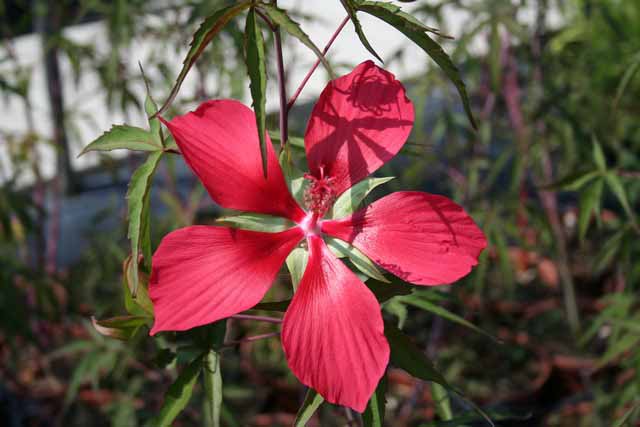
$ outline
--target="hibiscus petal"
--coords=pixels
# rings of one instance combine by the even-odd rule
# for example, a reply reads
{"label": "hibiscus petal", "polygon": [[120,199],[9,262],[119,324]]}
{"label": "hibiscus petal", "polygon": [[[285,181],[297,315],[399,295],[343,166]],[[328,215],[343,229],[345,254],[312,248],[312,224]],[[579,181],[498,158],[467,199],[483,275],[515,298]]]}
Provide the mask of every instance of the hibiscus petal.
{"label": "hibiscus petal", "polygon": [[421,192],[396,192],[383,198],[342,220],[326,221],[322,222],[322,231],[330,235],[351,243],[382,267],[404,280],[415,284],[426,285],[449,284],[469,273],[472,267],[476,265],[478,257],[487,244],[484,234],[465,211],[461,207],[445,197]]}
{"label": "hibiscus petal", "polygon": [[259,302],[271,285],[287,256],[304,235],[298,227],[278,233],[266,233],[212,226],[192,226],[177,230],[165,236],[153,257],[153,269],[150,281],[149,293],[154,305],[155,322],[150,334],[168,330],[174,331],[185,330],[219,320],[250,308]]}
{"label": "hibiscus petal", "polygon": [[369,289],[343,264],[330,252],[320,237],[313,236],[308,239],[310,252],[309,261],[302,279],[284,318],[282,333],[282,343],[289,366],[302,383],[316,390],[329,402],[346,406],[362,412],[385,370],[389,359],[389,347],[384,334],[384,327],[378,302]]}
{"label": "hibiscus petal", "polygon": [[253,111],[238,101],[232,100],[215,100],[202,103],[197,110],[164,122],[171,132],[186,162],[200,179],[214,201],[226,208],[269,214],[286,217],[298,222],[304,217],[304,213],[290,194],[268,135],[266,136],[267,156],[267,178],[264,177],[255,117]]}
{"label": "hibiscus petal", "polygon": [[404,87],[392,74],[378,67],[371,61],[366,61],[358,66],[350,73],[330,82],[323,91],[312,112],[305,135],[305,145],[310,173],[320,179],[322,175],[333,177],[337,196],[388,162],[403,146],[412,128],[414,119],[414,111],[412,103],[406,96]]}

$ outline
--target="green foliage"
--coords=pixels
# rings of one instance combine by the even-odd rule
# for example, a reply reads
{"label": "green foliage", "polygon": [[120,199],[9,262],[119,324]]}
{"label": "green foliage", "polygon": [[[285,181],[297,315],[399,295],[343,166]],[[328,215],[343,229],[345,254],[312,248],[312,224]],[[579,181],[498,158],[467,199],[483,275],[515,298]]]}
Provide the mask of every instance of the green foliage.
{"label": "green foliage", "polygon": [[122,125],[114,125],[111,129],[85,147],[81,152],[79,156],[91,151],[109,151],[119,149],[124,149],[140,151],[155,151],[162,150],[162,146],[154,137],[152,132],[134,126]]}
{"label": "green foliage", "polygon": [[303,403],[296,417],[294,425],[296,427],[305,427],[307,423],[323,402],[324,398],[313,389],[309,388]]}
{"label": "green foliage", "polygon": [[267,76],[265,60],[265,50],[262,32],[256,20],[256,13],[252,7],[247,14],[245,30],[245,54],[247,70],[250,78],[250,88],[253,101],[252,105],[255,113],[261,153],[262,153],[262,159],[263,171],[266,177],[267,171],[267,149],[265,136],[266,130],[266,98]]}
{"label": "green foliage", "polygon": [[382,177],[380,178],[368,177],[354,185],[339,196],[336,200],[331,211],[328,215],[329,218],[341,219],[356,211],[361,205],[363,201],[369,193],[377,187],[394,179],[394,177]]}
{"label": "green foliage", "polygon": [[153,426],[166,427],[171,426],[173,422],[180,412],[185,408],[191,397],[194,387],[201,372],[204,356],[199,356],[189,363],[171,385],[165,395],[165,399],[162,407],[159,413],[150,424]]}
{"label": "green foliage", "polygon": [[370,14],[384,21],[401,32],[422,49],[438,64],[455,86],[459,93],[469,120],[473,127],[477,127],[475,120],[472,114],[466,87],[460,76],[460,73],[449,57],[439,44],[426,34],[428,27],[425,27],[409,15],[402,12],[400,8],[390,3],[365,1],[358,4],[358,9],[362,11]]}

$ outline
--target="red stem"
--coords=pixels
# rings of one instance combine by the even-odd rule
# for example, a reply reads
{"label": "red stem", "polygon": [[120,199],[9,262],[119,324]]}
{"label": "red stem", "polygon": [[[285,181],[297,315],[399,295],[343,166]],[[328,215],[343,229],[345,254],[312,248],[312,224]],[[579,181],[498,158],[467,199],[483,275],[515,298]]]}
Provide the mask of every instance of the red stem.
{"label": "red stem", "polygon": [[241,314],[238,314],[231,316],[233,319],[242,320],[250,320],[266,322],[271,323],[282,323],[283,320],[279,318],[273,317],[263,316],[249,315]]}
{"label": "red stem", "polygon": [[[318,58],[305,77],[293,95],[288,102],[286,106],[286,110],[287,114],[293,106],[301,92],[312,75],[320,63],[320,59]],[[328,51],[335,40],[349,20],[349,16],[346,16],[341,23],[334,33],[322,52],[323,57]]]}
{"label": "red stem", "polygon": [[274,337],[280,335],[280,332],[271,332],[273,333],[268,333],[249,337],[245,338],[239,340],[231,341],[224,343],[224,346],[229,347],[227,346],[232,346],[244,343],[260,340],[269,338]]}

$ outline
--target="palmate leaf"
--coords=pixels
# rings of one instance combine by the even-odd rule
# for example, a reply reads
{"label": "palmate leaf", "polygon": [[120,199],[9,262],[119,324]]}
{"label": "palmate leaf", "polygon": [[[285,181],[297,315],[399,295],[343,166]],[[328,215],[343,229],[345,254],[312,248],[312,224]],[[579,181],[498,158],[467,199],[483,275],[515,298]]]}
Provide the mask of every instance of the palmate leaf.
{"label": "palmate leaf", "polygon": [[296,38],[314,52],[317,57],[322,62],[332,79],[335,77],[332,68],[320,50],[312,41],[306,33],[301,29],[300,25],[296,22],[287,14],[285,10],[279,8],[271,4],[260,3],[259,7],[264,10],[273,23],[284,29],[287,33]]}
{"label": "palmate leaf", "polygon": [[[151,251],[149,237],[149,217],[150,189],[153,175],[156,169],[163,152],[157,151],[150,154],[147,159],[132,175],[126,197],[128,201],[128,215],[129,219],[128,232],[128,237],[131,243],[131,254],[134,265],[137,265],[139,253],[143,253],[145,262],[149,267],[151,259]],[[138,285],[138,269],[133,267],[131,278],[132,296],[136,297]]]}
{"label": "palmate leaf", "polygon": [[477,126],[471,110],[469,100],[465,85],[460,76],[459,71],[450,58],[440,45],[432,39],[426,34],[428,27],[424,26],[412,17],[401,10],[398,6],[386,2],[364,1],[357,4],[358,10],[372,15],[382,20],[400,31],[428,54],[440,67],[454,84],[461,98],[464,109],[470,122],[475,130]]}
{"label": "palmate leaf", "polygon": [[382,282],[389,282],[372,261],[362,252],[350,244],[339,239],[327,236],[325,237],[325,241],[330,250],[339,258],[348,257],[355,267],[361,272],[367,276]]}
{"label": "palmate leaf", "polygon": [[119,149],[125,149],[137,151],[155,151],[162,150],[162,145],[155,138],[151,132],[137,127],[126,125],[114,125],[109,131],[105,132],[99,137],[84,148],[77,157],[79,157],[90,151],[109,151]]}
{"label": "palmate leaf", "polygon": [[186,407],[191,397],[194,386],[202,369],[203,360],[204,354],[193,360],[190,364],[185,367],[166,393],[162,408],[156,418],[149,424],[150,426],[165,427],[170,426],[179,413]]}
{"label": "palmate leaf", "polygon": [[371,45],[365,35],[359,20],[357,16],[357,4],[352,0],[340,0],[354,26],[355,31],[364,47],[375,57],[380,61],[384,62]]}
{"label": "palmate leaf", "polygon": [[297,247],[290,253],[286,260],[287,267],[290,273],[292,281],[292,284],[294,291],[297,290],[297,287],[304,273],[306,266],[308,262],[308,258],[309,254],[307,250],[301,247]]}
{"label": "palmate leaf", "polygon": [[267,75],[265,61],[265,49],[263,36],[260,28],[256,20],[256,14],[254,8],[251,8],[247,15],[245,30],[245,57],[247,69],[250,79],[250,88],[256,120],[264,175],[266,176],[267,172],[267,151],[265,134],[266,130],[266,97]]}
{"label": "palmate leaf", "polygon": [[338,219],[343,218],[356,211],[366,196],[375,188],[395,178],[393,177],[382,177],[380,178],[368,177],[354,185],[354,186],[342,193],[335,202],[329,216],[331,218]]}
{"label": "palmate leaf", "polygon": [[228,226],[234,228],[238,228],[247,230],[267,232],[278,232],[286,230],[296,225],[286,218],[263,214],[246,212],[239,214],[221,217],[216,220],[217,224]]}
{"label": "palmate leaf", "polygon": [[296,427],[304,427],[319,407],[324,401],[324,398],[313,389],[309,388],[306,395],[305,399],[297,415],[294,425]]}
{"label": "palmate leaf", "polygon": [[190,48],[183,62],[183,66],[168,97],[156,114],[158,115],[165,111],[175,98],[187,74],[195,62],[200,56],[208,44],[218,35],[228,22],[244,10],[250,7],[252,3],[251,1],[246,1],[241,3],[225,7],[216,11],[205,20],[194,34],[193,38],[190,44]]}

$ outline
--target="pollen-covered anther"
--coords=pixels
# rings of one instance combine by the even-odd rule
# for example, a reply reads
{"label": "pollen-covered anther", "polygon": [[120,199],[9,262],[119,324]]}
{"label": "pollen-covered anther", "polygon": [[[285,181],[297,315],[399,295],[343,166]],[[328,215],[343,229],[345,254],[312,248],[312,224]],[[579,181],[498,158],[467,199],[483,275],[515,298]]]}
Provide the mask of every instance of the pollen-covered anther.
{"label": "pollen-covered anther", "polygon": [[305,174],[304,178],[310,181],[310,182],[305,191],[304,196],[304,201],[306,208],[321,217],[331,208],[336,198],[336,193],[334,187],[334,177],[324,177],[318,178],[310,174]]}

